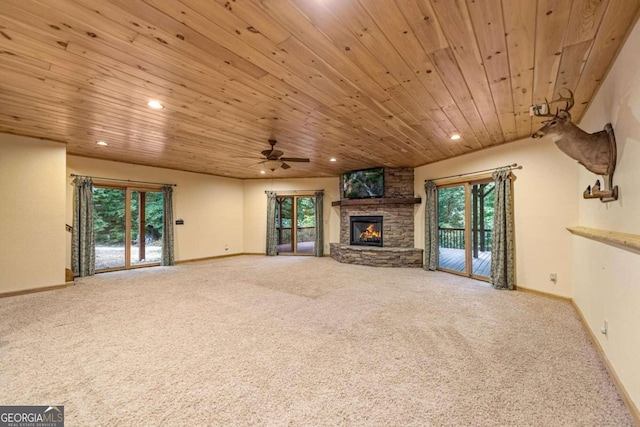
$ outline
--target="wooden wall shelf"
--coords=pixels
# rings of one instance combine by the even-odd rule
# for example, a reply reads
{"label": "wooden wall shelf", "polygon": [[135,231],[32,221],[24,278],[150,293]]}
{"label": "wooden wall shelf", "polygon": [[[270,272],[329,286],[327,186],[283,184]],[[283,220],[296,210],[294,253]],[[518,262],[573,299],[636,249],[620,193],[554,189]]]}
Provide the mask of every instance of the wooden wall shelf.
{"label": "wooden wall shelf", "polygon": [[579,226],[577,227],[567,227],[567,230],[573,234],[594,240],[621,247],[626,249],[630,249],[636,252],[640,252],[640,235],[623,233]]}
{"label": "wooden wall shelf", "polygon": [[343,199],[336,201],[332,202],[332,206],[356,206],[377,205],[400,204],[421,204],[421,197],[413,198],[409,197],[407,198],[381,198],[359,199]]}

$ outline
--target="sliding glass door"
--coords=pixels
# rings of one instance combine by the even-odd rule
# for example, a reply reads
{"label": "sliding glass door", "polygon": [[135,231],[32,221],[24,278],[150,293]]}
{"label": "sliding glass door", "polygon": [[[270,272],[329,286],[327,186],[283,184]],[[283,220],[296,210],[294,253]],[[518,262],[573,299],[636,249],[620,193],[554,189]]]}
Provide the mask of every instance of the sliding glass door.
{"label": "sliding glass door", "polygon": [[490,277],[491,273],[491,258],[493,217],[494,207],[494,193],[495,183],[493,182],[475,183],[471,184],[471,251],[472,267],[471,272],[473,276]]}
{"label": "sliding glass door", "polygon": [[439,268],[456,272],[466,273],[467,269],[466,242],[468,241],[467,237],[466,222],[466,185],[457,185],[438,189],[438,239],[439,243],[438,264]]}
{"label": "sliding glass door", "polygon": [[125,268],[127,263],[126,250],[126,217],[125,213],[126,197],[126,188],[108,188],[95,186],[93,192],[94,214],[95,258],[95,270],[108,270]]}
{"label": "sliding glass door", "polygon": [[278,196],[276,199],[276,221],[277,253],[283,255],[314,255],[316,226],[315,219],[315,197],[309,196]]}
{"label": "sliding glass door", "polygon": [[132,190],[130,200],[131,211],[130,220],[130,234],[131,238],[130,265],[156,264],[161,262],[162,255],[163,211],[163,194],[159,191],[152,191]]}
{"label": "sliding glass door", "polygon": [[284,253],[291,255],[294,251],[292,225],[293,211],[293,197],[276,197],[276,217],[277,253],[279,254]]}
{"label": "sliding glass door", "polygon": [[438,188],[438,240],[439,244],[438,259],[438,269],[484,280],[489,280],[491,267],[491,254],[493,211],[493,198],[494,182],[489,180],[466,182]]}
{"label": "sliding glass door", "polygon": [[163,212],[163,195],[160,190],[128,187],[111,187],[95,185],[93,194],[94,208],[94,222],[96,265],[96,271],[106,271],[160,264],[162,254]]}

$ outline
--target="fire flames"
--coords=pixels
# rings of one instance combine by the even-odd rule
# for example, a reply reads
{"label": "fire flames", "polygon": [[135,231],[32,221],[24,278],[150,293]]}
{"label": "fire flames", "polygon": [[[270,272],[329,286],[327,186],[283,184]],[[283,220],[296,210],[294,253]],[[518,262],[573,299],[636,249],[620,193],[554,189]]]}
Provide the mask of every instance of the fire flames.
{"label": "fire flames", "polygon": [[371,224],[362,232],[361,232],[359,236],[360,240],[367,241],[372,241],[379,240],[381,236],[381,232],[374,229],[375,225],[376,224]]}

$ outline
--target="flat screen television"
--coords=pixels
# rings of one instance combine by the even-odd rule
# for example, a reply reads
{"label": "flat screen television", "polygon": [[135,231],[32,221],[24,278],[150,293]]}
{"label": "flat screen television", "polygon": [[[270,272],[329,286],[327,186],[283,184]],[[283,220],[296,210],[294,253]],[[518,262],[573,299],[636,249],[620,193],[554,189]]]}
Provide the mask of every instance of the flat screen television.
{"label": "flat screen television", "polygon": [[347,172],[343,174],[343,198],[348,199],[375,198],[384,197],[384,169],[383,167]]}

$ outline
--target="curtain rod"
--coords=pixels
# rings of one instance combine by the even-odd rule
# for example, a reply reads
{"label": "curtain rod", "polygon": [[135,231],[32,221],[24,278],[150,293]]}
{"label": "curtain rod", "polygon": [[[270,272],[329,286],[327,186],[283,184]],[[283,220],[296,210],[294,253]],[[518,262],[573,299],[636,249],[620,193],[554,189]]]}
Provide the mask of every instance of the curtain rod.
{"label": "curtain rod", "polygon": [[265,193],[272,191],[276,193],[301,193],[299,192],[308,193],[315,192],[324,191],[324,189],[321,189],[317,190],[276,190],[278,191],[272,190],[265,190]]}
{"label": "curtain rod", "polygon": [[[162,185],[177,186],[177,184],[169,184],[152,182],[123,179],[118,179],[101,177],[87,176],[89,178],[101,180],[117,181],[122,182],[136,183],[143,184]],[[71,177],[81,177],[84,175],[70,174]]]}
{"label": "curtain rod", "polygon": [[429,179],[425,180],[425,182],[429,181],[433,181],[437,180],[450,178],[461,177],[469,175],[472,175],[484,172],[494,171],[502,168],[517,169],[521,169],[524,167],[518,165],[517,163],[512,163],[514,164],[499,167],[482,170],[471,172],[454,175],[448,176]]}

